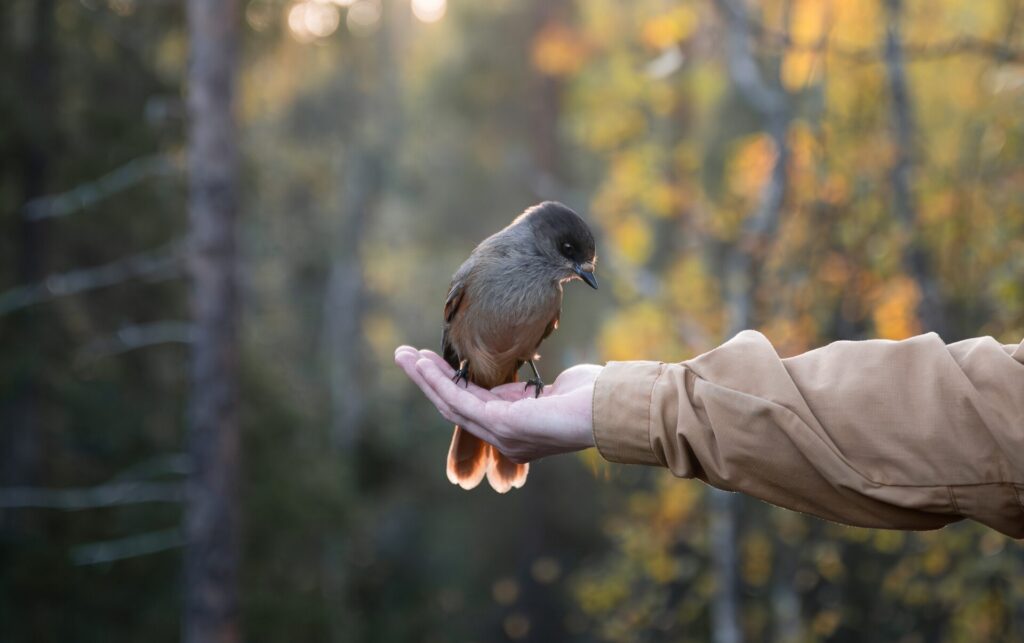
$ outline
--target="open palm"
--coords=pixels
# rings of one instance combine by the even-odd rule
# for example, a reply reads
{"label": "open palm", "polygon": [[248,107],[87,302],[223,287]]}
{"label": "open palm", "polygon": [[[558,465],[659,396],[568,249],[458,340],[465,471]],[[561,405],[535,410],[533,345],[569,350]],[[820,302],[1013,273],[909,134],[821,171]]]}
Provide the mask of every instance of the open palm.
{"label": "open palm", "polygon": [[452,380],[455,371],[436,353],[401,345],[395,352],[395,361],[418,386],[445,418],[495,446],[515,463],[528,462],[545,456],[584,449],[594,445],[592,433],[592,402],[594,383],[601,371],[601,366],[587,364],[574,366],[565,371],[537,397],[521,382],[502,385],[488,390],[473,384],[455,384]]}

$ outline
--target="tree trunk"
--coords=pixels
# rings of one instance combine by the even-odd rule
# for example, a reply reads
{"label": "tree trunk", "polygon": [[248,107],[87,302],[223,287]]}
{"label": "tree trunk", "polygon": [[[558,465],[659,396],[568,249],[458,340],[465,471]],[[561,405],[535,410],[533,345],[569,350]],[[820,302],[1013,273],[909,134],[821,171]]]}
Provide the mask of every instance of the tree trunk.
{"label": "tree trunk", "polygon": [[363,318],[366,300],[361,249],[365,229],[381,188],[381,167],[375,152],[353,145],[352,157],[346,167],[344,203],[347,218],[333,243],[334,253],[325,292],[323,340],[327,353],[331,406],[331,444],[341,454],[352,456],[365,408],[365,357],[363,353]]}
{"label": "tree trunk", "polygon": [[903,268],[916,281],[920,295],[918,316],[924,330],[936,332],[947,338],[949,332],[940,287],[933,274],[931,257],[919,238],[917,227],[917,206],[912,184],[914,145],[914,123],[909,90],[907,83],[901,30],[902,0],[885,0],[887,24],[885,48],[885,61],[890,91],[891,124],[895,141],[896,159],[890,173],[894,214],[908,238],[903,249]]}
{"label": "tree trunk", "polygon": [[[29,202],[45,193],[50,172],[54,125],[55,86],[53,81],[55,64],[54,37],[54,0],[39,0],[32,8],[32,38],[25,80],[26,98],[32,105],[37,123],[27,134],[21,152],[22,202]],[[39,413],[38,360],[32,360],[11,397],[10,403],[0,408],[0,419],[6,427],[0,433],[0,482],[5,486],[28,486],[37,482],[40,472],[41,444]],[[38,283],[44,273],[45,223],[19,216],[17,227],[19,253],[17,267],[17,282],[26,285]],[[16,335],[35,353],[40,342],[37,312],[23,310],[13,323]],[[13,528],[15,523],[24,519],[13,515],[2,515],[0,519],[0,526]]]}
{"label": "tree trunk", "polygon": [[[758,286],[757,278],[769,245],[776,234],[785,197],[789,154],[787,137],[789,122],[788,98],[777,77],[766,83],[750,44],[750,26],[745,3],[731,0],[716,0],[726,27],[726,50],[730,80],[739,95],[761,118],[775,148],[776,155],[770,177],[762,188],[757,208],[747,219],[737,239],[731,242],[726,251],[723,280],[728,314],[728,337],[757,325],[755,306]],[[742,499],[738,494],[712,489],[710,501],[711,558],[716,571],[718,590],[712,603],[712,639],[717,643],[737,643],[743,640],[741,624],[741,598],[742,584],[739,571],[739,521]]]}
{"label": "tree trunk", "polygon": [[238,390],[238,289],[235,222],[238,208],[237,155],[233,109],[236,71],[238,8],[236,0],[189,0],[187,7],[192,52],[188,76],[190,265],[192,281],[192,309],[195,332],[191,355],[191,394],[189,408],[189,450],[192,461],[186,514],[185,597],[183,639],[186,643],[239,641],[237,581],[239,535],[237,485],[239,466]]}
{"label": "tree trunk", "polygon": [[710,492],[710,504],[709,527],[711,539],[710,553],[716,579],[716,592],[713,598],[711,607],[712,625],[712,640],[716,643],[738,643],[743,640],[740,624],[740,589],[738,543],[738,521],[740,497],[736,494],[713,488]]}

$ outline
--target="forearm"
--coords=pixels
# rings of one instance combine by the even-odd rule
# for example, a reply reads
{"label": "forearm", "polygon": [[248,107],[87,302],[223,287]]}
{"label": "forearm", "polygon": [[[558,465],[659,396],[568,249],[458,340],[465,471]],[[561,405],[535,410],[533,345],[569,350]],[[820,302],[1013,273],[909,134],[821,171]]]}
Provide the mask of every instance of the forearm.
{"label": "forearm", "polygon": [[594,436],[600,452],[611,461],[668,466],[679,477],[696,477],[720,488],[745,492],[775,504],[849,524],[908,529],[932,529],[968,516],[1017,537],[1024,536],[1024,431],[1019,424],[1024,414],[1024,363],[1024,352],[983,339],[947,346],[932,334],[901,342],[843,342],[787,360],[781,360],[762,335],[746,331],[719,348],[682,364],[627,362],[609,364],[596,382],[594,397]]}

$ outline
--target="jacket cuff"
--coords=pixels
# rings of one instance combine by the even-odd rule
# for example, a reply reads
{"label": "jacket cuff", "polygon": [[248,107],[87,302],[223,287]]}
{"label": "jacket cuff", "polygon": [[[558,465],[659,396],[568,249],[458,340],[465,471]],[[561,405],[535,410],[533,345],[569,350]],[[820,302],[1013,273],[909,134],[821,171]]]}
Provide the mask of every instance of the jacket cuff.
{"label": "jacket cuff", "polygon": [[630,361],[626,362],[608,362],[595,382],[593,398],[593,431],[595,444],[600,454],[607,460],[620,463],[665,466],[652,449],[650,437],[651,407],[653,388],[665,366],[661,363],[648,361]]}

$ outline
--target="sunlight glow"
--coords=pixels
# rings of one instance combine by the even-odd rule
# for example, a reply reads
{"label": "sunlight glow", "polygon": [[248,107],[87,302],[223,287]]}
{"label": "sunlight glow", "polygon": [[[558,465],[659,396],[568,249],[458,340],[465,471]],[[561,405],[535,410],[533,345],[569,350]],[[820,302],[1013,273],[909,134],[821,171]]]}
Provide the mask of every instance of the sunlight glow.
{"label": "sunlight glow", "polygon": [[337,8],[334,4],[308,0],[294,5],[288,12],[288,25],[295,38],[301,42],[308,42],[328,36],[335,32],[340,23],[340,16]]}
{"label": "sunlight glow", "polygon": [[446,14],[447,0],[412,0],[411,4],[413,13],[419,20],[425,23],[431,23],[439,21]]}
{"label": "sunlight glow", "polygon": [[358,36],[363,36],[371,34],[376,31],[382,12],[382,8],[379,0],[356,0],[348,10],[346,18],[346,24],[350,32]]}

